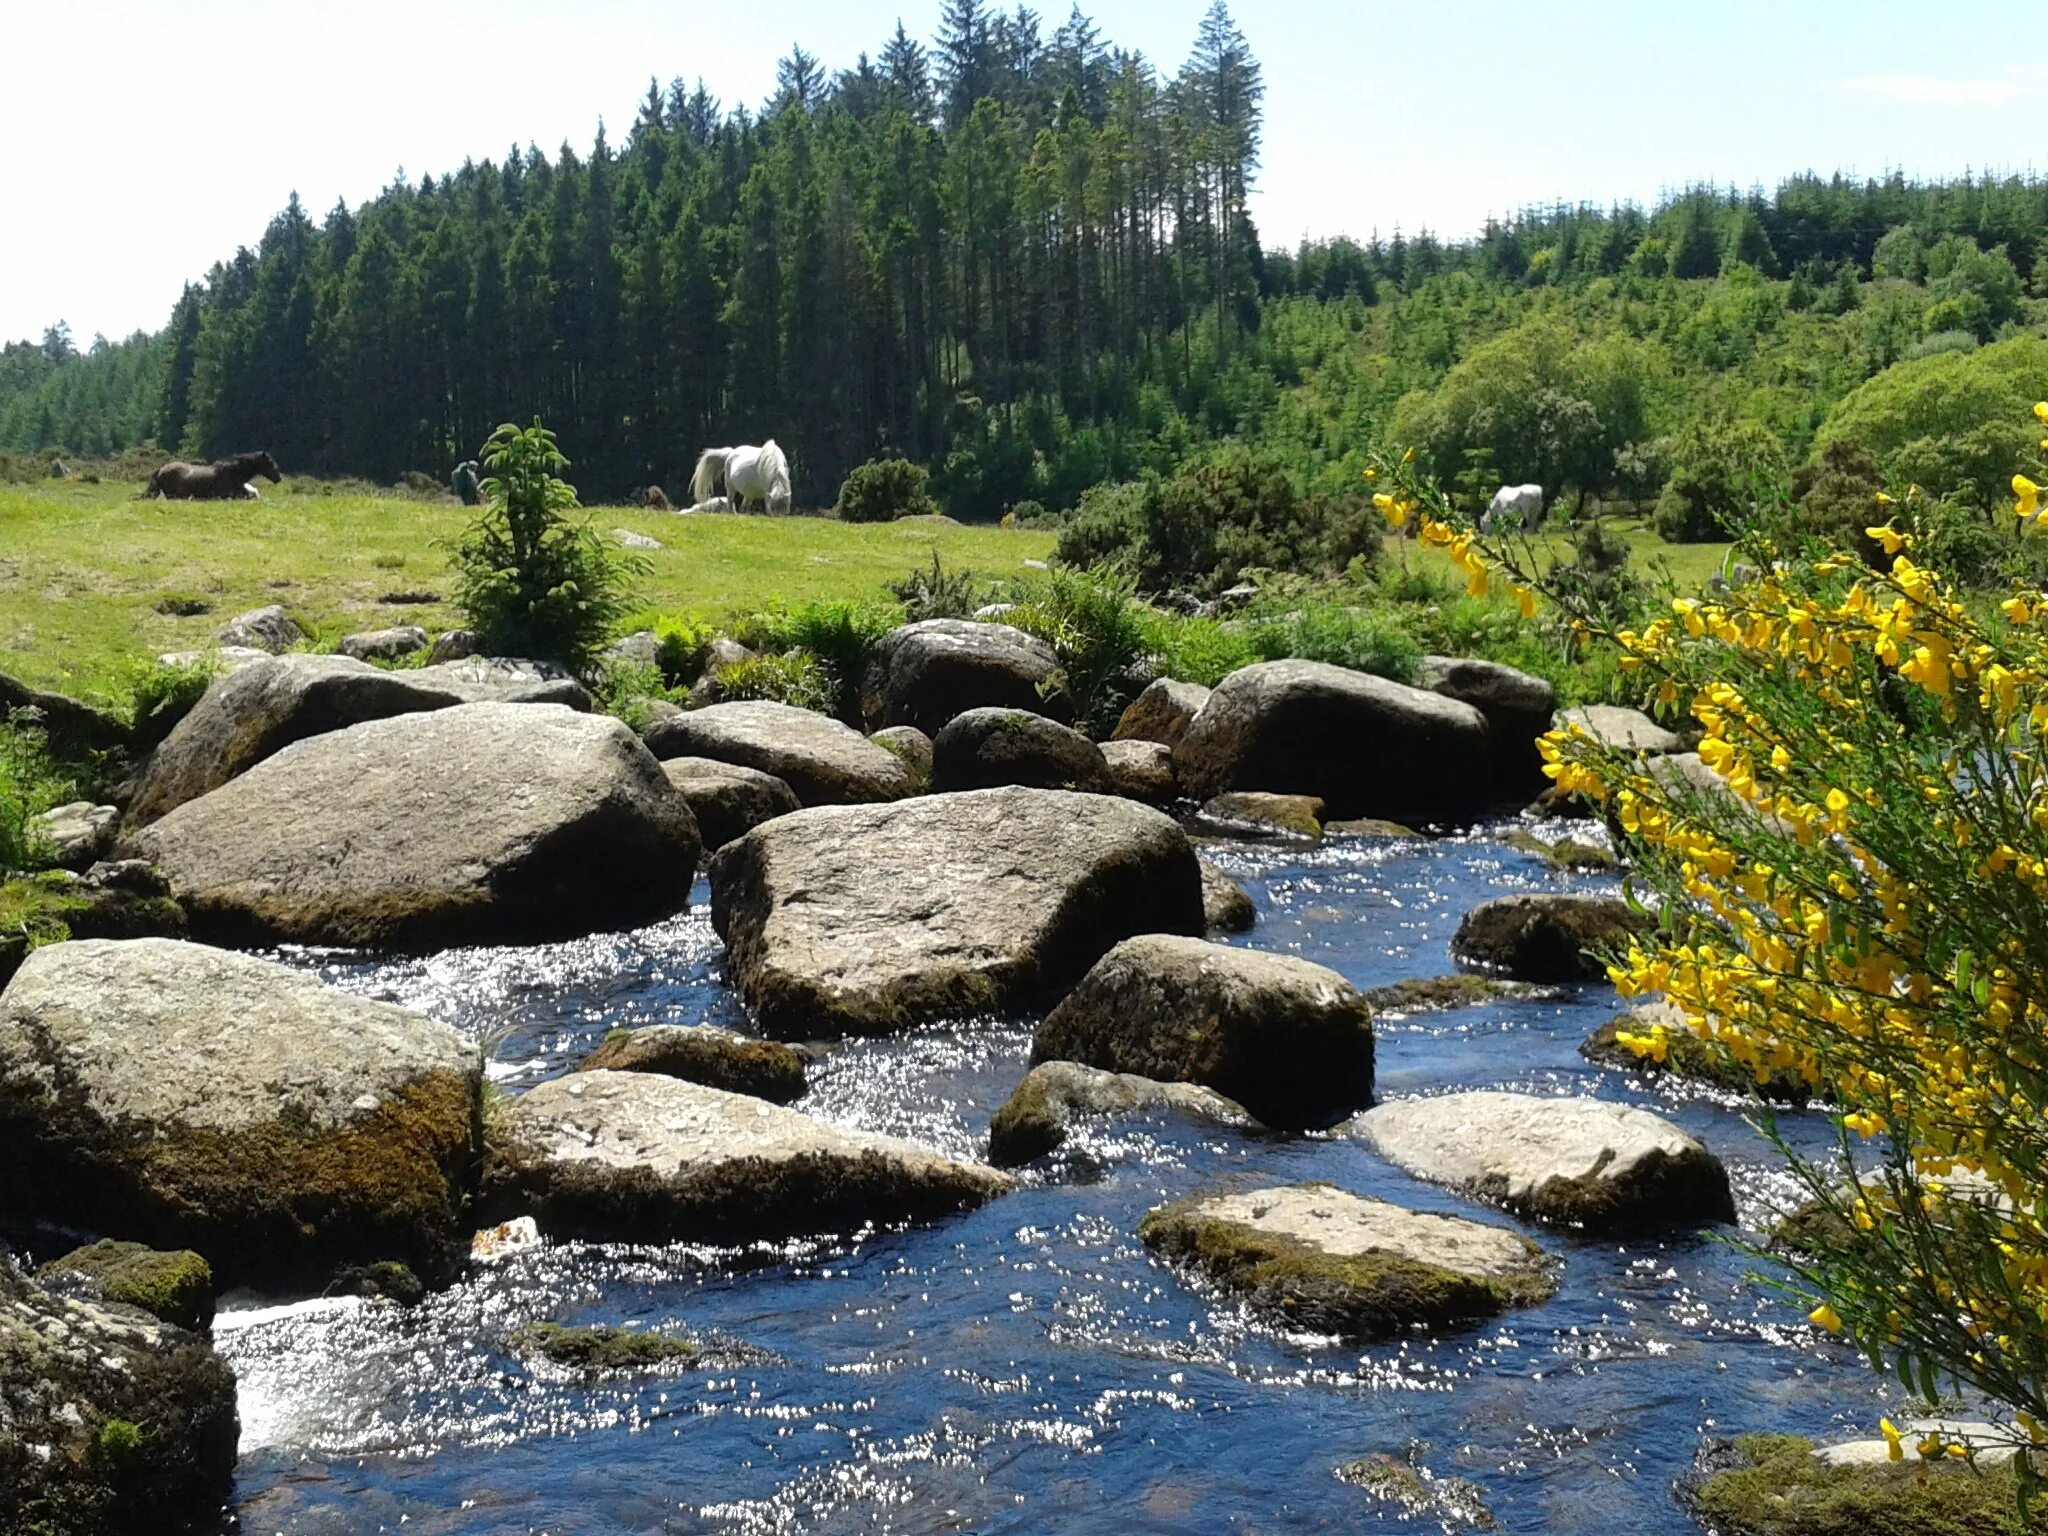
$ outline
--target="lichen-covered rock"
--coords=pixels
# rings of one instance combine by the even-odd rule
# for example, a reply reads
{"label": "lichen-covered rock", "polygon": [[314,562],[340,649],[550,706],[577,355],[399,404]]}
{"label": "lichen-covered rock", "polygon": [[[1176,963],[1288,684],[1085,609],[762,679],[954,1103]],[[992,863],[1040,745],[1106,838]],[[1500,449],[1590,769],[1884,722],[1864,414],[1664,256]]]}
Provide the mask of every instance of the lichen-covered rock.
{"label": "lichen-covered rock", "polygon": [[392,672],[346,656],[296,655],[265,658],[218,677],[156,750],[142,773],[129,809],[133,821],[146,824],[223,785],[292,743],[366,722],[475,702],[560,703],[587,709],[589,695],[575,682],[511,678],[496,682],[438,667]]}
{"label": "lichen-covered rock", "polygon": [[1111,788],[1119,795],[1155,806],[1170,805],[1178,796],[1178,786],[1173,767],[1171,748],[1162,743],[1138,738],[1103,742],[1099,749],[1110,776]]}
{"label": "lichen-covered rock", "polygon": [[340,654],[364,661],[395,660],[428,649],[431,640],[423,627],[412,625],[402,625],[379,630],[356,633],[343,638],[338,647]]}
{"label": "lichen-covered rock", "polygon": [[761,823],[800,809],[797,797],[787,784],[770,774],[736,764],[722,763],[702,758],[672,758],[661,763],[664,773],[689,805],[696,820],[705,851],[713,851]]}
{"label": "lichen-covered rock", "polygon": [[1235,791],[1213,796],[1203,805],[1195,821],[1196,830],[1218,836],[1265,840],[1319,841],[1323,835],[1322,813],[1325,803],[1317,796]]}
{"label": "lichen-covered rock", "polygon": [[1190,1264],[1280,1326],[1367,1341],[1394,1336],[1413,1327],[1449,1328],[1483,1321],[1515,1307],[1538,1304],[1555,1292],[1555,1282],[1537,1247],[1513,1232],[1458,1218],[1415,1212],[1320,1182],[1257,1189],[1196,1194],[1148,1213],[1137,1230],[1142,1242],[1166,1258]]}
{"label": "lichen-covered rock", "polygon": [[469,1177],[480,1076],[476,1053],[455,1030],[407,1010],[342,994],[307,973],[252,956],[170,940],[92,941],[51,945],[32,953],[0,998],[0,1207],[24,1222],[43,1221],[201,1253],[225,1281],[322,1282],[341,1264],[398,1256],[426,1273],[447,1273],[456,1255],[456,1218]]}
{"label": "lichen-covered rock", "polygon": [[456,629],[443,632],[436,637],[429,653],[428,662],[431,667],[482,655],[484,647],[482,637],[475,631],[467,629]]}
{"label": "lichen-covered rock", "polygon": [[142,1244],[108,1239],[75,1249],[41,1266],[36,1279],[54,1291],[133,1306],[175,1327],[202,1334],[210,1328],[217,1305],[212,1270],[203,1256],[190,1250],[164,1252]]}
{"label": "lichen-covered rock", "polygon": [[1200,861],[1205,931],[1211,933],[1238,933],[1248,931],[1257,923],[1256,907],[1251,897],[1235,880],[1204,859]]}
{"label": "lichen-covered rock", "polygon": [[1364,991],[1363,995],[1376,1017],[1387,1014],[1411,1014],[1451,1010],[1492,1001],[1558,997],[1565,994],[1559,988],[1467,974],[1453,974],[1433,977],[1409,978]]}
{"label": "lichen-covered rock", "polygon": [[1704,1443],[1692,1471],[1677,1482],[1680,1500],[1705,1529],[1729,1536],[2034,1536],[2040,1522],[2021,1519],[2016,1476],[2009,1457],[1979,1454],[1974,1463],[1946,1458],[1923,1462],[1910,1448],[1921,1432],[1917,1423],[1904,1429],[1908,1445],[1904,1462],[1890,1463],[1884,1440],[1863,1441],[1860,1456],[1828,1455],[1841,1447],[1817,1448],[1812,1440],[1792,1435],[1755,1435]]}
{"label": "lichen-covered rock", "polygon": [[721,850],[710,865],[713,922],[726,942],[736,983],[765,1033],[810,1039],[822,1032],[879,1034],[934,1019],[1015,1010],[1069,985],[1120,939],[1142,932],[1200,933],[1203,923],[1199,868],[1185,835],[1168,816],[1122,799],[1027,788],[1007,788],[922,798],[887,806],[813,808],[766,824]]}
{"label": "lichen-covered rock", "polygon": [[1617,897],[1577,893],[1515,894],[1486,900],[1466,913],[1451,941],[1451,954],[1456,963],[1509,979],[1543,983],[1602,980],[1607,972],[1597,952],[1643,931],[1646,921]]}
{"label": "lichen-covered rock", "polygon": [[1015,785],[1108,794],[1116,790],[1101,750],[1079,731],[1027,710],[1005,707],[978,707],[958,713],[934,738],[931,789],[938,794]]}
{"label": "lichen-covered rock", "polygon": [[1378,1152],[1417,1177],[1493,1203],[1534,1222],[1595,1232],[1689,1227],[1734,1220],[1735,1212],[1726,1170],[1715,1155],[1681,1129],[1649,1111],[1605,1101],[1478,1090],[1382,1104],[1351,1121],[1351,1128]]}
{"label": "lichen-covered rock", "polygon": [[378,720],[301,741],[130,836],[124,850],[157,864],[201,936],[232,944],[283,942],[402,948],[560,938],[646,923],[675,911],[686,902],[699,852],[699,835],[688,805],[637,739],[617,720],[544,705],[474,704]]}
{"label": "lichen-covered rock", "polygon": [[58,806],[28,819],[26,828],[31,842],[46,846],[52,864],[62,869],[82,871],[103,858],[112,846],[120,820],[119,809],[82,800]]}
{"label": "lichen-covered rock", "polygon": [[920,791],[930,784],[934,746],[930,736],[913,726],[885,727],[873,733],[869,739],[900,757]]}
{"label": "lichen-covered rock", "polygon": [[1483,809],[1491,794],[1491,749],[1487,722],[1473,706],[1371,675],[1317,662],[1293,660],[1254,664],[1228,676],[1212,693],[1174,749],[1183,792],[1198,800],[1236,789],[1319,796],[1333,818],[1459,819]]}
{"label": "lichen-covered rock", "polygon": [[1222,1125],[1251,1129],[1256,1123],[1244,1107],[1205,1087],[1105,1071],[1064,1060],[1044,1062],[1032,1067],[990,1122],[989,1160],[998,1167],[1019,1167],[1062,1146],[1075,1120],[1166,1110]]}
{"label": "lichen-covered rock", "polygon": [[1356,990],[1336,972],[1302,959],[1163,934],[1148,934],[1125,940],[1105,955],[1046,1019],[1034,1037],[1033,1063],[1062,1060],[1166,1081],[1202,1084],[1242,1104],[1265,1124],[1288,1129],[1330,1125],[1372,1099],[1374,1047],[1370,1010]]}
{"label": "lichen-covered rock", "polygon": [[915,794],[919,786],[900,757],[829,716],[777,702],[756,700],[718,704],[657,721],[646,730],[646,744],[658,759],[693,756],[750,767],[784,780],[805,807],[890,802]]}
{"label": "lichen-covered rock", "polygon": [[244,647],[281,655],[308,638],[305,632],[281,605],[272,604],[233,616],[217,633],[216,640],[224,647]]}
{"label": "lichen-covered rock", "polygon": [[1010,625],[957,619],[933,619],[898,627],[877,644],[862,685],[862,709],[870,728],[911,725],[936,738],[949,721],[970,709],[1002,706],[1071,719],[1071,707],[1062,695],[1045,691],[1060,667],[1052,646]]}
{"label": "lichen-covered rock", "polygon": [[1496,792],[1507,797],[1525,797],[1540,790],[1546,782],[1536,742],[1552,728],[1556,702],[1554,687],[1546,680],[1494,661],[1429,655],[1423,659],[1417,679],[1419,686],[1475,707],[1487,721]]}
{"label": "lichen-covered rock", "polygon": [[807,1087],[803,1059],[795,1049],[779,1042],[754,1040],[714,1026],[654,1025],[610,1031],[601,1044],[578,1064],[578,1070],[649,1071],[781,1104],[799,1098]]}
{"label": "lichen-covered rock", "polygon": [[[1667,1002],[1642,1002],[1607,1021],[1580,1046],[1580,1055],[1596,1064],[1651,1076],[1666,1075],[1742,1095],[1754,1094],[1772,1102],[1803,1108],[1814,1098],[1813,1086],[1789,1067],[1774,1071],[1760,1082],[1752,1072],[1709,1041],[1693,1033],[1683,1014]],[[1646,1036],[1659,1024],[1665,1027],[1668,1044],[1663,1059],[1637,1053],[1621,1043],[1619,1035],[1624,1032]]]}
{"label": "lichen-covered rock", "polygon": [[1565,709],[1556,715],[1556,725],[1585,735],[1599,745],[1618,752],[1652,755],[1678,752],[1683,744],[1677,735],[1661,726],[1641,711],[1621,706],[1594,704]]}
{"label": "lichen-covered rock", "polygon": [[978,1205],[1010,1188],[1008,1178],[991,1168],[949,1160],[906,1141],[840,1128],[758,1099],[645,1072],[590,1071],[542,1083],[500,1106],[488,1125],[483,1199],[486,1209],[531,1212],[549,1236],[615,1240],[776,1238],[814,1232],[850,1230],[877,1221],[932,1218]]}
{"label": "lichen-covered rock", "polygon": [[230,1491],[239,1429],[234,1375],[197,1336],[125,1307],[54,1294],[26,1278],[10,1260],[0,1255],[0,1530],[25,1536],[149,1536],[216,1521]]}
{"label": "lichen-covered rock", "polygon": [[1212,690],[1201,685],[1160,678],[1147,685],[1123,712],[1113,733],[1115,741],[1146,740],[1172,747],[1178,743],[1189,725],[1209,698]]}

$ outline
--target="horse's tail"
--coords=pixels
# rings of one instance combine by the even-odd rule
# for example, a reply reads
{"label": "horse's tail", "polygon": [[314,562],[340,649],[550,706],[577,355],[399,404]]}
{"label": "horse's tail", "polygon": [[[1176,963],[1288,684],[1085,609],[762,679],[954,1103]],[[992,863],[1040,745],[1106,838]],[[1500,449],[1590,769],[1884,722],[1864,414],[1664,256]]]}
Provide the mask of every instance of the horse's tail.
{"label": "horse's tail", "polygon": [[730,449],[706,448],[697,462],[691,483],[692,503],[700,504],[708,500],[716,493]]}

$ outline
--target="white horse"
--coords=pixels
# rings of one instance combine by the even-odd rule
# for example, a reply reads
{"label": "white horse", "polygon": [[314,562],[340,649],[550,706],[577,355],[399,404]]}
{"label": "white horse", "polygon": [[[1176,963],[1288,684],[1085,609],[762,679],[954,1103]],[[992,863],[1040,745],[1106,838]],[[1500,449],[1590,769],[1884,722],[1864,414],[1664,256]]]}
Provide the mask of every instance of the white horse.
{"label": "white horse", "polygon": [[1544,496],[1542,487],[1533,483],[1510,487],[1503,485],[1498,489],[1480,520],[1481,532],[1503,531],[1512,526],[1517,531],[1531,531],[1540,525],[1544,508]]}
{"label": "white horse", "polygon": [[692,500],[700,505],[714,497],[722,483],[736,510],[745,511],[750,501],[760,501],[769,513],[787,513],[792,499],[790,471],[786,457],[773,439],[758,447],[708,448],[700,455],[691,484]]}

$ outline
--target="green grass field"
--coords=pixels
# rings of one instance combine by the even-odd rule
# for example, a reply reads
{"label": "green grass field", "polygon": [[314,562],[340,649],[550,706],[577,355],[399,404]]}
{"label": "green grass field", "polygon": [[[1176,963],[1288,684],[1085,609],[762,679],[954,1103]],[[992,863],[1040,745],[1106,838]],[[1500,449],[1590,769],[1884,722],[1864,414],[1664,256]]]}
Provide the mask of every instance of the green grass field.
{"label": "green grass field", "polygon": [[[253,503],[136,501],[136,485],[0,485],[0,669],[38,686],[112,703],[123,699],[123,679],[138,659],[208,645],[224,619],[252,607],[279,602],[322,637],[406,623],[453,628],[459,617],[443,601],[384,603],[385,595],[449,592],[449,566],[434,542],[457,536],[469,513],[458,505],[392,496],[331,496],[289,481]],[[597,508],[591,513],[598,529],[626,528],[662,541],[636,594],[643,607],[719,620],[781,600],[883,597],[880,586],[939,554],[946,565],[993,577],[1015,575],[1052,552],[1052,534],[916,522],[854,526],[819,518],[681,517],[634,508]],[[210,611],[186,617],[158,610],[195,598]]]}

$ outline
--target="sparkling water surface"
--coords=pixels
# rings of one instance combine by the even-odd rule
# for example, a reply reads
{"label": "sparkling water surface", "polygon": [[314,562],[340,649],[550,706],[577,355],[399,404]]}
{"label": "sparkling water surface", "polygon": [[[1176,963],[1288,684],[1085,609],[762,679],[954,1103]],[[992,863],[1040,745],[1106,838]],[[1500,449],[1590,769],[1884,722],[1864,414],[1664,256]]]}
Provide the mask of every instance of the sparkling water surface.
{"label": "sparkling water surface", "polygon": [[[1710,1235],[1599,1243],[1527,1229],[1563,1267],[1557,1298],[1470,1332],[1359,1348],[1274,1333],[1229,1300],[1154,1262],[1132,1233],[1148,1208],[1217,1180],[1328,1180],[1354,1191],[1509,1225],[1511,1219],[1409,1178],[1344,1136],[1254,1137],[1159,1116],[1088,1129],[983,1210],[928,1226],[750,1249],[554,1244],[487,1269],[414,1309],[350,1299],[282,1307],[231,1297],[216,1340],[240,1379],[243,1444],[236,1497],[243,1531],[300,1533],[1291,1532],[1435,1529],[1332,1475],[1338,1465],[1378,1451],[1477,1485],[1502,1531],[1674,1533],[1694,1530],[1669,1491],[1705,1433],[1867,1431],[1888,1407],[1887,1385],[1757,1278],[1754,1259]],[[612,1026],[707,1021],[743,1028],[700,888],[690,914],[633,934],[370,963],[337,954],[296,957],[348,990],[407,1003],[489,1042],[494,1080],[511,1093],[565,1070]],[[1464,910],[1493,893],[1603,882],[1556,876],[1482,832],[1448,841],[1343,841],[1305,852],[1221,844],[1206,851],[1253,892],[1261,920],[1240,942],[1312,958],[1364,987],[1449,971],[1448,942]],[[1576,1048],[1617,1006],[1610,990],[1594,986],[1567,1000],[1517,1001],[1377,1022],[1379,1095],[1390,1098],[1482,1087],[1607,1097],[1661,1110],[1727,1160],[1746,1227],[1764,1226],[1793,1190],[1736,1101],[1590,1066]],[[904,1136],[956,1157],[980,1155],[989,1118],[1026,1069],[1032,1019],[982,1020],[831,1047],[798,1107],[835,1122]],[[592,1383],[509,1355],[507,1334],[539,1319],[683,1331],[713,1347],[709,1367]],[[1786,1114],[1780,1129],[1818,1152],[1831,1140],[1824,1118]]]}

